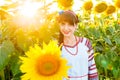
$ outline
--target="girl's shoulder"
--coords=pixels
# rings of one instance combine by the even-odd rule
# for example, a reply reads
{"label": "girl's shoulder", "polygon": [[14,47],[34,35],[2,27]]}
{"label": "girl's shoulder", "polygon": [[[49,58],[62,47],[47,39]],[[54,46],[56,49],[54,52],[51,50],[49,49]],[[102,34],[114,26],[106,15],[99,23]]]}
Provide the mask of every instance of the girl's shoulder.
{"label": "girl's shoulder", "polygon": [[85,37],[77,37],[78,39],[78,45],[79,43],[89,48],[91,48],[92,45],[90,39],[89,39]]}
{"label": "girl's shoulder", "polygon": [[77,41],[83,43],[90,42],[90,40],[88,38],[84,37],[77,37]]}

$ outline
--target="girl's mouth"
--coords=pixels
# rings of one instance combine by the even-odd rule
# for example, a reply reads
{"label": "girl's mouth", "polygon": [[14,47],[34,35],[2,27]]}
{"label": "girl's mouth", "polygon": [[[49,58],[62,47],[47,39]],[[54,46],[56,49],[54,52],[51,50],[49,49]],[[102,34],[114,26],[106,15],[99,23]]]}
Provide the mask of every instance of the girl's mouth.
{"label": "girl's mouth", "polygon": [[64,34],[68,34],[70,31],[63,31]]}

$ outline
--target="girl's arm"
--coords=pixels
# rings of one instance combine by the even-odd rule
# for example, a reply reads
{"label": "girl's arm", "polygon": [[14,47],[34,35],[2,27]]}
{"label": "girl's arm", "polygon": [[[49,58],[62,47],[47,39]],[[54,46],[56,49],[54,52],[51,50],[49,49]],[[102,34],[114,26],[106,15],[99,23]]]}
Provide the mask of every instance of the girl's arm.
{"label": "girl's arm", "polygon": [[85,44],[88,48],[89,49],[88,52],[88,71],[89,69],[88,76],[88,80],[98,80],[98,75],[96,65],[94,59],[94,53],[90,40],[87,39]]}

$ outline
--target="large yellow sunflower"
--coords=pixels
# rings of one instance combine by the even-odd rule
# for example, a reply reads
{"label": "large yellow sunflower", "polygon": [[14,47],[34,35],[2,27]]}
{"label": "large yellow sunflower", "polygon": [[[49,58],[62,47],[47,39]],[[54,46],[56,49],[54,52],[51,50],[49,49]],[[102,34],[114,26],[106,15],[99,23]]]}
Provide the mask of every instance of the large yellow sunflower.
{"label": "large yellow sunflower", "polygon": [[33,48],[32,46],[29,51],[25,53],[26,57],[20,57],[20,58],[22,61],[22,66],[21,64],[20,69],[24,75],[22,76],[21,77],[22,80],[61,80],[64,78],[62,77],[67,77],[67,72],[70,67],[71,66],[67,66],[67,62],[66,59],[62,58],[61,55],[60,46],[57,46],[57,42],[55,41],[50,41],[50,43],[48,45],[44,43],[43,42],[43,46],[42,48],[37,45],[36,44]]}

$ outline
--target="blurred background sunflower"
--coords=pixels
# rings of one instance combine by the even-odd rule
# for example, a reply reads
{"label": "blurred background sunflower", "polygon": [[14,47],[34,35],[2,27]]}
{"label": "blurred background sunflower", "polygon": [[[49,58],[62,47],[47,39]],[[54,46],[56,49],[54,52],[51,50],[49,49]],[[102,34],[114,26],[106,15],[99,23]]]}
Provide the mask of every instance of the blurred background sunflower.
{"label": "blurred background sunflower", "polygon": [[120,8],[120,0],[116,0],[115,3],[116,7]]}
{"label": "blurred background sunflower", "polygon": [[57,42],[53,41],[50,41],[50,43],[48,45],[44,43],[43,42],[43,46],[42,48],[37,45],[34,46],[36,47],[31,47],[29,51],[25,53],[26,55],[26,57],[20,57],[20,58],[22,61],[22,65],[20,67],[20,71],[21,69],[22,73],[24,73],[22,77],[20,78],[23,80],[62,80],[63,77],[67,77],[67,71],[70,67],[66,65],[67,63],[68,62],[64,59],[60,57],[61,55],[60,47],[57,46]]}
{"label": "blurred background sunflower", "polygon": [[113,5],[109,5],[106,11],[106,15],[107,13],[108,15],[114,13],[116,11],[116,7]]}
{"label": "blurred background sunflower", "polygon": [[100,13],[104,12],[107,8],[107,6],[106,2],[102,2],[98,3],[95,7],[95,12]]}
{"label": "blurred background sunflower", "polygon": [[93,2],[91,1],[86,1],[83,5],[83,7],[86,11],[91,10],[93,6]]}
{"label": "blurred background sunflower", "polygon": [[71,9],[72,6],[74,2],[73,0],[57,0],[59,7],[63,9]]}

